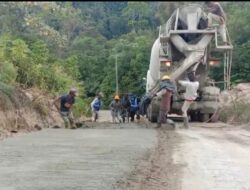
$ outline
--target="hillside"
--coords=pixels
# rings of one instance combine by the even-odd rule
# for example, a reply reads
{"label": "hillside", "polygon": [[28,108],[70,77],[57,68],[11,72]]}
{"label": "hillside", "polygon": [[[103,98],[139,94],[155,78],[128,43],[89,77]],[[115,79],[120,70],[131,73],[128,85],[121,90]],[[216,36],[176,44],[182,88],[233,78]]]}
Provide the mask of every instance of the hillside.
{"label": "hillside", "polygon": [[[2,2],[0,6],[1,17],[0,32],[0,82],[11,87],[19,86],[23,90],[34,88],[38,89],[47,96],[55,97],[67,93],[70,87],[78,87],[80,95],[77,99],[75,107],[75,116],[89,115],[89,104],[96,92],[103,92],[104,109],[106,108],[115,93],[115,59],[117,55],[119,89],[120,93],[132,92],[140,96],[144,93],[143,79],[146,75],[149,63],[151,47],[158,34],[158,26],[165,23],[175,8],[187,2],[71,2]],[[227,14],[227,25],[234,47],[232,74],[232,84],[235,85],[241,82],[249,82],[250,78],[249,72],[250,66],[249,60],[250,38],[248,21],[250,2],[221,2]],[[213,77],[219,81],[223,80],[223,64],[212,71]],[[13,110],[19,108],[11,99]],[[5,95],[2,95],[2,101],[6,103]],[[15,126],[15,115],[11,124]],[[5,106],[0,109],[5,112]]]}

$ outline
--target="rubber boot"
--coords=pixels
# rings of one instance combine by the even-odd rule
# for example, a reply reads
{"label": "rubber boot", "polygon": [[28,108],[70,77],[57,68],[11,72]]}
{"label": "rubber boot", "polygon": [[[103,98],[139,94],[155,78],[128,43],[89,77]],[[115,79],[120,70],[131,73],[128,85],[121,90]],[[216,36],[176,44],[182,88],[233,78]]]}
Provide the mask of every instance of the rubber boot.
{"label": "rubber boot", "polygon": [[189,124],[188,117],[184,117],[183,119],[184,125],[185,128],[189,128]]}

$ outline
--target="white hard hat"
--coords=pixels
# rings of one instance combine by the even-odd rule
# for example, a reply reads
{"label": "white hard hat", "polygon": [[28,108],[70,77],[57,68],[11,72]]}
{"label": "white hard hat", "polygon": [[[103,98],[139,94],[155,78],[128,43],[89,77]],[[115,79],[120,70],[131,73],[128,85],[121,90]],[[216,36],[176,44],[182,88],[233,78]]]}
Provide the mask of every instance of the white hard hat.
{"label": "white hard hat", "polygon": [[76,88],[72,88],[71,87],[70,92],[77,92],[77,89]]}

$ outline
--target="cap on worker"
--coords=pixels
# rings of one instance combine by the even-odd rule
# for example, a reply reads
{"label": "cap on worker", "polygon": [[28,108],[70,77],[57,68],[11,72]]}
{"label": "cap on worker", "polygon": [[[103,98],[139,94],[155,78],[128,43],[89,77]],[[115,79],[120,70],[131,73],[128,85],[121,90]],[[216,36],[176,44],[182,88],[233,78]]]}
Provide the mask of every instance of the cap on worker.
{"label": "cap on worker", "polygon": [[165,75],[160,79],[163,80],[169,80],[171,78],[167,75]]}
{"label": "cap on worker", "polygon": [[77,89],[75,88],[71,88],[70,91],[71,94],[73,94],[77,95]]}
{"label": "cap on worker", "polygon": [[97,96],[101,97],[105,97],[104,96],[103,92],[99,92],[98,94],[97,92]]}
{"label": "cap on worker", "polygon": [[120,99],[118,95],[117,94],[114,98],[115,100],[119,100]]}

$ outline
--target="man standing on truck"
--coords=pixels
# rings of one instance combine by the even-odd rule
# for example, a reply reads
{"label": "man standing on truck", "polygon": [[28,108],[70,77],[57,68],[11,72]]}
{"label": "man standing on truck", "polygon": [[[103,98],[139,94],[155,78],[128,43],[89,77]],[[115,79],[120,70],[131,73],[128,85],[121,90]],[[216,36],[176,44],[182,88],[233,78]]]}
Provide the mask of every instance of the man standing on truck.
{"label": "man standing on truck", "polygon": [[[74,88],[72,88],[69,92],[69,94],[65,95],[62,96],[56,99],[53,103],[57,109],[60,113],[63,119],[65,124],[65,128],[68,128],[75,129],[76,127],[73,116],[72,111],[73,104],[75,103],[75,97],[77,93],[77,90]],[[60,107],[56,104],[60,102]]]}
{"label": "man standing on truck", "polygon": [[[161,127],[162,122],[163,123],[167,123],[167,115],[170,110],[171,102],[171,98],[176,88],[175,87],[174,83],[171,81],[169,76],[168,75],[164,75],[161,79],[160,87],[160,91],[159,92],[155,94],[155,96],[160,97],[161,97],[160,108],[158,117],[157,122],[157,128]],[[172,122],[171,120],[171,124],[175,124]]]}
{"label": "man standing on truck", "polygon": [[187,112],[190,106],[197,97],[197,91],[199,87],[199,83],[196,79],[195,73],[193,71],[189,73],[188,72],[188,77],[189,81],[185,81],[181,80],[177,81],[183,86],[186,87],[186,91],[184,95],[185,100],[183,105],[182,108],[183,118],[184,126],[185,128],[189,128],[189,125]]}
{"label": "man standing on truck", "polygon": [[218,22],[220,24],[219,31],[222,37],[224,44],[224,45],[228,45],[226,34],[226,25],[225,27],[226,16],[224,12],[222,7],[219,2],[207,1],[205,1],[205,5],[207,6],[209,12],[207,16],[208,20],[208,29],[212,29],[212,21],[214,20]]}

